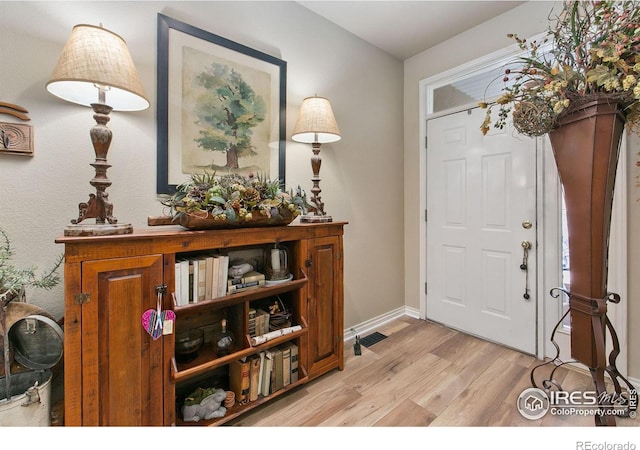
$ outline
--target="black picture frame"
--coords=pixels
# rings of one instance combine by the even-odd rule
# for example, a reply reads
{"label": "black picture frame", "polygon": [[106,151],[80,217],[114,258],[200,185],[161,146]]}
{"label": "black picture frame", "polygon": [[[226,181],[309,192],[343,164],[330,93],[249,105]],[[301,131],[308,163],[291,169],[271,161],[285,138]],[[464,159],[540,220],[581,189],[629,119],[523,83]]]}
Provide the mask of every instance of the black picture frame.
{"label": "black picture frame", "polygon": [[[285,185],[286,81],[287,62],[280,59],[159,13],[157,19],[157,108],[156,112],[157,126],[157,194],[174,194],[177,185],[189,179],[191,174],[204,169],[202,165],[192,163],[193,171],[185,170],[188,150],[194,162],[198,157],[202,159],[221,155],[205,154],[205,150],[193,149],[195,138],[203,135],[195,133],[194,116],[186,105],[191,95],[190,105],[194,105],[196,94],[191,93],[191,89],[184,89],[185,80],[193,79],[189,70],[197,71],[198,64],[206,65],[210,62],[229,69],[256,80],[256,98],[265,93],[265,118],[260,125],[261,134],[256,145],[251,145],[256,161],[262,161],[262,165],[256,164],[234,170],[241,174],[244,169],[253,173],[253,169],[272,180],[278,179],[283,189]],[[207,171],[222,175],[226,173],[215,170],[218,166],[212,161]],[[212,124],[208,129],[216,130]]]}

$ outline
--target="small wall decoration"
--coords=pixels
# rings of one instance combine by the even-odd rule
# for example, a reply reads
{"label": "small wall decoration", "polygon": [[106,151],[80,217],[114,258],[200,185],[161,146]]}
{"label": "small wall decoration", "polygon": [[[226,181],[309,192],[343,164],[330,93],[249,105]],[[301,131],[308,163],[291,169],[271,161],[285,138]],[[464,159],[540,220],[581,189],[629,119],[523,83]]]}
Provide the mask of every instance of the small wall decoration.
{"label": "small wall decoration", "polygon": [[[6,153],[33,156],[33,135],[32,126],[24,124],[4,122],[0,122],[0,153]],[[28,112],[25,108],[17,105],[5,102],[0,102],[0,114],[4,114],[9,115],[23,121],[29,121]]]}
{"label": "small wall decoration", "polygon": [[284,185],[285,157],[286,62],[277,58],[158,13],[157,122],[158,126],[157,175],[157,194],[170,194],[176,192],[176,186],[188,181],[193,174],[215,173],[219,175],[234,174],[244,176],[259,173]]}

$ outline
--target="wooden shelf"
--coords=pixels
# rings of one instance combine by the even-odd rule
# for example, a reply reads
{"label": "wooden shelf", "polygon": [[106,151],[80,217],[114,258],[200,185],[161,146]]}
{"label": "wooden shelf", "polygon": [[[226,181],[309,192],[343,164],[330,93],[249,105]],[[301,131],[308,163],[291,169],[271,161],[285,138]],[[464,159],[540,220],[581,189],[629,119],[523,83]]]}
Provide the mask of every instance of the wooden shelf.
{"label": "wooden shelf", "polygon": [[178,382],[186,380],[206,372],[225,365],[231,362],[259,352],[297,338],[308,333],[308,328],[306,328],[278,337],[258,346],[244,348],[222,357],[217,356],[213,346],[209,344],[200,349],[196,358],[187,363],[180,363],[176,361],[175,357],[172,358],[172,364],[171,377],[174,382]]}
{"label": "wooden shelf", "polygon": [[[343,232],[344,222],[335,222],[243,229],[186,231],[178,226],[153,227],[124,235],[98,236],[64,236],[55,240],[65,247],[65,332],[64,423],[68,426],[94,426],[221,425],[336,368],[343,369]],[[295,279],[283,283],[180,306],[168,294],[161,297],[162,309],[176,312],[174,333],[154,339],[140,326],[140,315],[145,311],[158,309],[158,292],[171,291],[165,287],[175,286],[175,262],[182,257],[219,251],[250,251],[275,242],[286,244],[290,252],[289,268]],[[192,385],[212,382],[228,389],[227,366],[236,361],[290,342],[297,345],[299,380],[270,395],[249,403],[232,407],[222,419],[185,423],[176,408]],[[274,296],[279,296],[291,316],[290,321],[301,329],[252,347],[249,335],[249,310],[271,304]],[[196,328],[203,328],[207,342],[191,362],[177,362],[175,355],[176,333]],[[223,319],[227,319],[230,330],[237,338],[235,352],[219,358],[211,341]],[[114,346],[128,349],[124,352],[103,351]],[[102,389],[105,378],[109,380],[110,389]],[[90,302],[80,303],[77,298],[90,298]],[[122,314],[123,308],[135,314]],[[141,407],[131,409],[133,402]]]}
{"label": "wooden shelf", "polygon": [[305,368],[301,368],[304,376],[296,382],[289,385],[265,397],[260,395],[258,399],[252,402],[246,403],[242,405],[235,405],[227,410],[227,412],[224,417],[207,420],[203,420],[196,422],[185,422],[178,416],[176,419],[176,426],[217,426],[222,425],[261,405],[294,389],[308,381],[308,377]]}
{"label": "wooden shelf", "polygon": [[294,280],[274,286],[263,287],[221,297],[181,306],[174,306],[174,310],[178,315],[182,312],[193,311],[202,308],[212,307],[219,308],[243,303],[261,299],[302,288],[309,280],[305,277]]}

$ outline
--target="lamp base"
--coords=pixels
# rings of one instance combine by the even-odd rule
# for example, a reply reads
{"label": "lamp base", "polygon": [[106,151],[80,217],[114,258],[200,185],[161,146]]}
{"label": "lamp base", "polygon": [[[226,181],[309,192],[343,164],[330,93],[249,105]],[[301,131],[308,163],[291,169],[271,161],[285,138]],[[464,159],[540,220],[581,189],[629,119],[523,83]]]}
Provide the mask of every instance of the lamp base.
{"label": "lamp base", "polygon": [[322,223],[333,222],[333,220],[331,216],[323,215],[302,215],[304,216],[300,216],[300,222],[303,223]]}
{"label": "lamp base", "polygon": [[66,227],[64,231],[64,236],[104,236],[113,235],[132,234],[133,229],[131,224],[71,224]]}

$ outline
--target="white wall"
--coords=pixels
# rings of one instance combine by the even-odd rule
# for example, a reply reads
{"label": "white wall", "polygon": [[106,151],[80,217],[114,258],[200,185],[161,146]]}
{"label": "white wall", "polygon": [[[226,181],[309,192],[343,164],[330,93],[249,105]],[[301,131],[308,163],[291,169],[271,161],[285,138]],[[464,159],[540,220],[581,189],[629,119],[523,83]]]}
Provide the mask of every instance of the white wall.
{"label": "white wall", "polygon": [[[287,61],[287,138],[291,133],[303,97],[316,94],[330,98],[342,135],[342,141],[322,146],[321,189],[326,211],[337,221],[348,221],[345,231],[345,326],[351,326],[402,306],[403,252],[402,63],[293,2],[1,2],[0,7],[0,54],[2,58],[0,100],[25,106],[29,111],[35,135],[35,155],[31,158],[0,154],[0,225],[11,237],[17,265],[49,266],[63,249],[54,242],[72,218],[77,216],[77,203],[87,200],[92,189],[88,182],[93,176],[93,153],[88,134],[93,122],[91,110],[62,101],[47,93],[44,86],[74,25],[79,23],[102,24],[125,38],[152,106],[146,112],[112,113],[109,125],[114,135],[108,161],[114,166],[107,172],[114,185],[108,189],[118,222],[130,222],[136,228],[145,227],[147,216],[161,215],[162,207],[156,198],[156,20],[159,12]],[[287,140],[286,187],[302,186],[308,193],[311,187],[310,146]],[[61,318],[64,303],[62,286],[50,292],[32,291],[28,300]],[[0,121],[12,121],[8,116],[0,115]]]}

